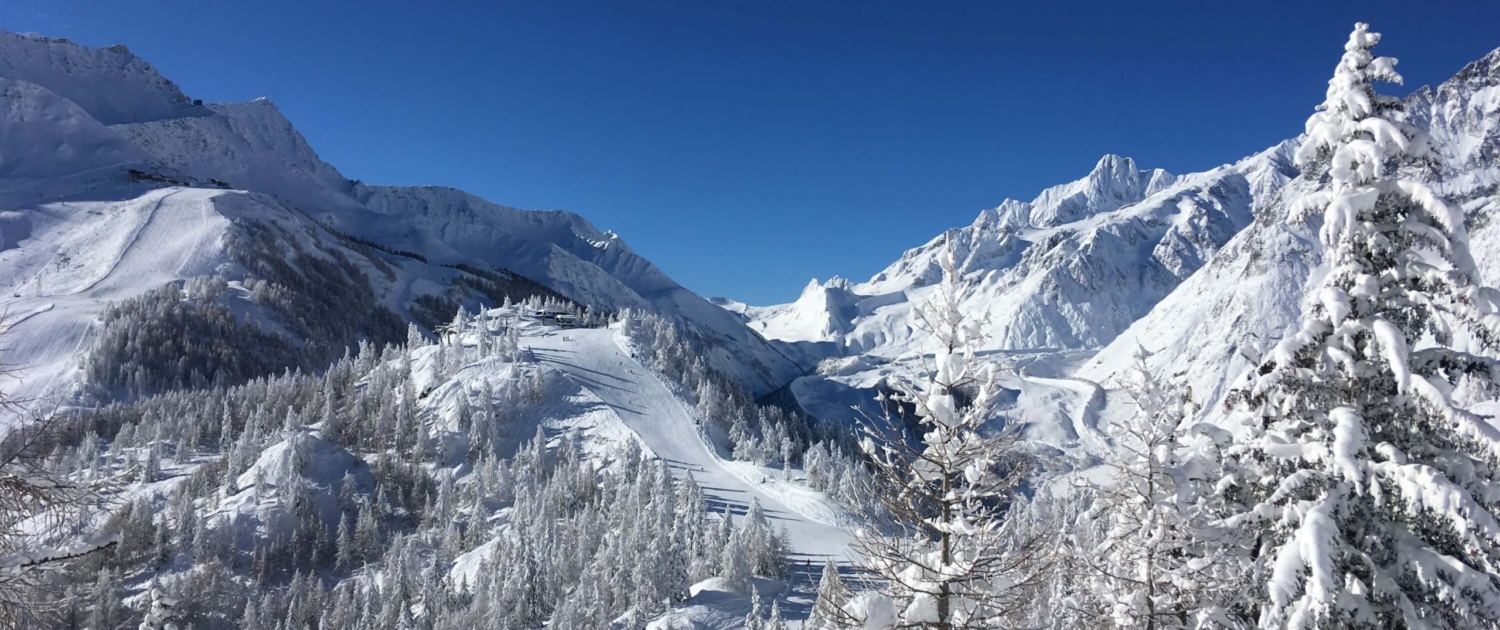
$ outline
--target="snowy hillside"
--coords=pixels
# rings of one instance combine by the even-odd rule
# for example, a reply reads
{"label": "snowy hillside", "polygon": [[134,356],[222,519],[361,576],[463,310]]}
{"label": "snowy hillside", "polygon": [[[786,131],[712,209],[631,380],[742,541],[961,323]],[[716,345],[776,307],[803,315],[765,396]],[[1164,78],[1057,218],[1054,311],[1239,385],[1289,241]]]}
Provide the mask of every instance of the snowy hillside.
{"label": "snowy hillside", "polygon": [[[1272,197],[1254,225],[1234,238],[1206,266],[1079,370],[1078,376],[1101,382],[1114,381],[1128,370],[1138,344],[1156,353],[1161,369],[1184,380],[1207,410],[1216,410],[1227,389],[1239,383],[1246,370],[1298,320],[1307,286],[1320,275],[1321,253],[1313,228],[1286,224],[1286,208],[1279,197]],[[1424,175],[1469,212],[1471,250],[1489,286],[1500,284],[1500,227],[1495,223],[1500,206],[1500,152],[1500,54],[1500,49],[1469,65],[1435,89],[1422,87],[1407,98],[1413,123],[1430,131],[1443,150],[1437,172]],[[1291,187],[1306,190],[1313,184],[1299,179]],[[1284,198],[1296,198],[1290,190]]]}
{"label": "snowy hillside", "polygon": [[351,180],[323,160],[272,101],[201,105],[124,48],[89,49],[60,39],[0,33],[0,376],[0,404],[0,441],[0,626],[84,628],[769,630],[908,627],[1143,628],[1493,627],[1500,613],[1500,407],[1482,379],[1500,385],[1500,290],[1500,242],[1500,49],[1436,87],[1382,100],[1370,83],[1398,81],[1392,61],[1369,54],[1380,37],[1357,24],[1306,135],[1211,170],[1178,176],[1106,154],[1084,178],[1007,201],[911,250],[867,281],[811,280],[792,304],[757,306],[692,294],[616,235],[571,212],[512,209],[454,188],[379,186]]}
{"label": "snowy hillside", "polygon": [[[147,63],[120,47],[92,49],[54,38],[0,33],[0,86],[7,98],[0,122],[0,227],[7,253],[0,257],[0,283],[10,288],[5,309],[12,314],[12,359],[27,366],[27,379],[5,385],[8,392],[27,395],[63,394],[78,382],[97,344],[107,306],[149,294],[166,283],[216,277],[231,286],[214,304],[186,311],[198,320],[219,308],[235,314],[236,326],[250,326],[293,345],[313,343],[317,352],[270,351],[226,375],[233,379],[290,367],[313,369],[338,355],[333,346],[365,338],[385,342],[401,336],[399,318],[430,326],[451,318],[454,311],[537,294],[560,295],[597,310],[644,309],[664,313],[689,323],[717,345],[712,364],[758,392],[773,389],[801,370],[732,316],[681,287],[615,236],[566,211],[535,212],[503,207],[452,189],[375,187],[352,182],[322,160],[273,103],[265,99],[235,104],[196,104]],[[326,300],[328,273],[355,296],[354,321],[318,323],[293,309]],[[147,381],[110,366],[111,379]],[[185,373],[163,378],[162,385],[193,380]],[[137,346],[120,338],[120,353]],[[198,374],[207,383],[225,375]]]}
{"label": "snowy hillside", "polygon": [[[1138,169],[1131,160],[1107,155],[1085,179],[1048,189],[1031,202],[1008,201],[981,213],[972,225],[952,230],[913,250],[865,283],[811,282],[794,303],[762,307],[720,299],[719,303],[757,331],[815,359],[836,356],[866,357],[799,380],[794,389],[807,405],[847,418],[846,400],[830,407],[824,400],[842,387],[855,384],[863,397],[892,369],[875,367],[922,350],[922,335],[909,310],[926,298],[937,273],[936,257],[948,240],[956,246],[967,287],[962,308],[975,317],[987,317],[988,348],[1027,356],[1065,350],[1060,359],[1033,364],[1032,369],[1117,387],[1140,346],[1156,353],[1162,369],[1192,387],[1194,397],[1211,410],[1248,366],[1299,317],[1306,282],[1319,266],[1320,250],[1308,227],[1286,224],[1284,200],[1310,188],[1290,162],[1297,140],[1290,140],[1231,165],[1185,177]],[[1491,217],[1500,210],[1500,122],[1500,50],[1468,66],[1439,87],[1418,89],[1408,99],[1415,124],[1430,130],[1444,152],[1437,172],[1427,177],[1469,210],[1473,252],[1488,282],[1500,281],[1500,225]],[[1078,351],[1098,353],[1080,364]]]}
{"label": "snowy hillside", "polygon": [[1290,169],[1285,145],[1208,172],[1176,177],[1159,170],[1140,171],[1130,159],[1106,155],[1085,179],[1045,190],[1032,202],[1009,200],[980,214],[970,226],[954,229],[911,251],[865,284],[810,285],[794,304],[743,310],[752,328],[767,336],[788,341],[833,341],[846,353],[872,353],[892,357],[913,350],[921,335],[910,316],[911,305],[923,301],[937,275],[936,256],[950,240],[960,253],[960,269],[968,286],[964,310],[989,321],[989,349],[1030,350],[1094,348],[1106,344],[1185,280],[1245,225],[1286,180]]}
{"label": "snowy hillside", "polygon": [[101,124],[110,125],[197,116],[208,113],[200,106],[195,106],[174,83],[162,76],[147,62],[134,55],[122,45],[96,49],[79,46],[65,39],[0,31],[0,76],[35,84],[72,102]]}

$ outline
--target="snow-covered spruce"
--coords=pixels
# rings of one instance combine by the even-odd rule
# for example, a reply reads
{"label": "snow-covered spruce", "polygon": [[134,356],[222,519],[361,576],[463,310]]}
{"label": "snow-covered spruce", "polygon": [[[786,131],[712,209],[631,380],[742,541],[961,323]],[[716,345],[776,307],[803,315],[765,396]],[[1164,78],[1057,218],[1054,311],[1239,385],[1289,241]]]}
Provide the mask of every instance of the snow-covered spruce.
{"label": "snow-covered spruce", "polygon": [[1232,399],[1253,412],[1246,440],[1229,452],[1237,468],[1225,482],[1235,486],[1244,509],[1224,523],[1254,531],[1254,576],[1262,582],[1260,625],[1269,628],[1474,628],[1500,624],[1500,484],[1500,430],[1456,405],[1449,394],[1461,380],[1476,379],[1491,384],[1500,373],[1494,360],[1475,352],[1491,350],[1500,339],[1500,293],[1477,284],[1461,210],[1413,178],[1430,154],[1428,138],[1403,120],[1402,101],[1375,92],[1375,81],[1400,82],[1393,60],[1371,54],[1380,36],[1357,23],[1328,87],[1327,99],[1307,122],[1307,138],[1296,157],[1306,176],[1324,185],[1292,206],[1298,218],[1322,211],[1321,235],[1328,271],[1297,332],[1280,342]]}
{"label": "snow-covered spruce", "polygon": [[[972,352],[982,334],[979,321],[965,318],[958,308],[962,295],[952,248],[941,259],[943,279],[932,301],[917,312],[937,346],[920,383],[901,382],[893,395],[881,397],[886,416],[866,426],[861,445],[875,471],[876,489],[894,519],[891,533],[866,528],[858,533],[853,548],[860,564],[886,584],[882,595],[861,597],[842,607],[839,621],[867,627],[995,628],[1024,605],[1024,594],[1041,577],[1044,567],[1039,541],[1014,537],[1007,520],[1008,506],[1033,466],[1019,447],[1017,432],[990,426],[999,393],[993,365],[978,360]],[[899,611],[893,618],[883,614],[887,609]]]}

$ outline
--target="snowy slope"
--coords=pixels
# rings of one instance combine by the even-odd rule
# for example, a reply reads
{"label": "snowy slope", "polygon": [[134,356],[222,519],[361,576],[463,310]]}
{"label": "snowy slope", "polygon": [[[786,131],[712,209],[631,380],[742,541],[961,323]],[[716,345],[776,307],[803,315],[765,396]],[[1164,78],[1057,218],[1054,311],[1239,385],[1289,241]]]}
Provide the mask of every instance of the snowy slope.
{"label": "snowy slope", "polygon": [[202,106],[194,106],[175,84],[158,73],[154,67],[119,45],[98,49],[80,46],[65,39],[0,31],[0,77],[21,80],[36,84],[74,103],[103,125],[108,125],[204,115]]}
{"label": "snowy slope", "polygon": [[[1298,321],[1306,289],[1320,274],[1321,248],[1310,227],[1286,224],[1286,210],[1280,199],[1274,199],[1253,226],[1220,251],[1208,265],[1080,369],[1079,376],[1100,381],[1113,381],[1128,370],[1138,344],[1158,353],[1154,361],[1192,386],[1194,395],[1210,412],[1270,344]],[[1428,129],[1445,149],[1438,170],[1427,177],[1470,212],[1472,251],[1488,285],[1500,285],[1500,226],[1496,226],[1500,159],[1500,54],[1500,49],[1469,65],[1435,89],[1421,88],[1408,99],[1410,117],[1417,125]],[[1312,183],[1298,179],[1283,195],[1289,200]]]}
{"label": "snowy slope", "polygon": [[790,341],[835,341],[848,353],[867,352],[892,357],[917,349],[922,336],[911,316],[911,306],[925,300],[938,273],[937,256],[949,241],[954,245],[968,289],[962,309],[976,317],[987,318],[990,338],[986,349],[1023,350],[1094,348],[1106,344],[1202,266],[1216,250],[1249,223],[1255,211],[1284,183],[1288,169],[1285,147],[1280,146],[1232,165],[1179,178],[1159,170],[1140,171],[1130,159],[1106,155],[1084,179],[1045,190],[1032,202],[1009,200],[983,213],[969,226],[952,230],[907,253],[869,281],[858,285],[810,285],[795,304],[741,310],[753,328],[772,338]]}
{"label": "snowy slope", "polygon": [[[71,378],[90,338],[96,318],[107,303],[136,295],[140,290],[182,278],[212,273],[224,259],[203,255],[215,249],[229,227],[229,220],[212,209],[212,198],[222,191],[167,188],[142,191],[139,196],[121,195],[122,200],[64,200],[0,214],[11,219],[1,230],[20,230],[30,237],[10,243],[0,255],[0,297],[7,315],[6,360],[23,368],[25,379],[6,384],[6,393],[28,398],[47,393]],[[89,221],[74,220],[81,215]]]}
{"label": "snowy slope", "polygon": [[690,473],[703,488],[711,507],[742,513],[752,498],[758,499],[777,527],[785,526],[792,537],[795,562],[813,559],[815,565],[830,555],[840,561],[846,560],[846,547],[852,536],[840,526],[851,523],[844,510],[822,495],[799,485],[780,482],[763,469],[744,462],[723,460],[715,454],[701,436],[685,405],[648,369],[640,364],[623,348],[616,331],[609,329],[585,329],[561,331],[553,330],[523,338],[523,343],[541,363],[562,371],[606,403],[652,454],[668,462],[680,474]]}
{"label": "snowy slope", "polygon": [[749,324],[751,328],[767,338],[791,342],[839,342],[850,330],[850,323],[861,314],[858,309],[864,298],[853,293],[851,283],[836,276],[823,283],[814,278],[806,285],[796,302],[759,308],[723,298],[715,298],[715,304],[738,315]]}
{"label": "snowy slope", "polygon": [[[295,237],[313,257],[339,256],[359,268],[381,305],[406,315],[420,297],[435,295],[474,307],[481,296],[459,285],[456,266],[517,272],[578,301],[598,307],[650,309],[686,321],[719,346],[714,365],[757,391],[773,390],[801,370],[734,317],[681,287],[610,232],[601,232],[575,213],[510,209],[452,189],[368,187],[349,180],[323,160],[270,100],[197,106],[151,66],[121,47],[91,49],[64,40],[0,32],[0,86],[7,100],[0,112],[0,242],[8,249],[0,263],[0,283],[15,288],[42,283],[1,299],[10,313],[27,313],[13,357],[27,366],[28,381],[14,390],[34,393],[64,385],[106,306],[167,283],[217,273],[234,281],[256,275],[233,267],[224,234],[259,225],[295,226]],[[119,267],[112,280],[97,287],[49,282],[64,268],[77,277],[100,277]],[[281,332],[273,319],[253,306],[230,304],[231,309],[273,332]],[[149,235],[158,223],[183,238],[168,243],[124,238],[140,230]],[[225,188],[252,192],[233,196],[233,212],[222,208]]]}
{"label": "snowy slope", "polygon": [[335,168],[321,160],[301,135],[270,100],[261,98],[247,103],[209,104],[201,116],[170,118],[144,122],[112,125],[111,129],[150,155],[157,169],[201,181],[218,180],[236,188],[266,193],[291,201],[308,213],[321,213],[336,209],[350,210],[357,206],[345,195],[350,185]]}
{"label": "snowy slope", "polygon": [[54,178],[115,165],[145,162],[147,156],[113,133],[76,104],[39,85],[21,79],[0,78],[0,96],[4,101],[0,108],[0,133],[5,149],[0,155],[0,177],[9,180],[24,180]]}

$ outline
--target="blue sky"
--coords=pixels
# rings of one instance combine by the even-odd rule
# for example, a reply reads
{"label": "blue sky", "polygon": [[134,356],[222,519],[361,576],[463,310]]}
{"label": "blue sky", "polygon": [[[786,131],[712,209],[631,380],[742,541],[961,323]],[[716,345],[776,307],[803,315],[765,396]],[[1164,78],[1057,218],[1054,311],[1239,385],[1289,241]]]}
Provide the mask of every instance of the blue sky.
{"label": "blue sky", "polygon": [[379,184],[451,184],[513,207],[570,209],[613,231],[691,290],[763,304],[791,300],[810,277],[841,275],[862,281],[911,248],[1009,197],[1030,199],[1043,187],[1081,177],[1104,152],[1132,156],[1143,166],[1188,173],[1229,162],[1296,134],[1321,96],[1351,23],[1362,19],[1387,36],[1380,52],[1399,58],[1410,88],[1439,81],[1500,44],[1500,3],[1475,1],[1368,2],[806,2],[705,0],[646,2],[291,2],[0,0],[0,28],[67,37],[88,45],[126,44],[197,98],[219,101],[270,97],[324,157],[348,176]]}

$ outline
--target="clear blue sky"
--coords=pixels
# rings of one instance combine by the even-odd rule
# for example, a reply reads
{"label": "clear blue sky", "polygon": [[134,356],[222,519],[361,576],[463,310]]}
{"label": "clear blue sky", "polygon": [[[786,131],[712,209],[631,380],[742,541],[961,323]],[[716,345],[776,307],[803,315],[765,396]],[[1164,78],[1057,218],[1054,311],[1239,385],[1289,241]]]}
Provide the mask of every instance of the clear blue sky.
{"label": "clear blue sky", "polygon": [[760,304],[791,300],[810,277],[844,276],[862,281],[912,247],[1010,197],[1028,199],[1045,186],[1078,178],[1106,151],[1182,174],[1229,162],[1297,133],[1321,95],[1351,24],[1362,19],[1387,36],[1379,51],[1399,58],[1410,88],[1439,81],[1500,44],[1500,1],[1334,2],[787,2],[767,0],[435,2],[68,0],[2,1],[0,28],[63,36],[88,45],[126,44],[197,98],[215,101],[268,97],[277,102],[323,157],[350,177],[378,184],[450,184],[515,207],[571,209],[612,230],[686,286],[704,295],[725,295]]}

